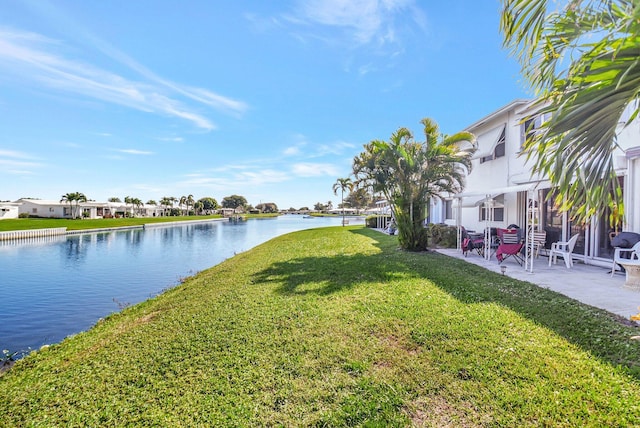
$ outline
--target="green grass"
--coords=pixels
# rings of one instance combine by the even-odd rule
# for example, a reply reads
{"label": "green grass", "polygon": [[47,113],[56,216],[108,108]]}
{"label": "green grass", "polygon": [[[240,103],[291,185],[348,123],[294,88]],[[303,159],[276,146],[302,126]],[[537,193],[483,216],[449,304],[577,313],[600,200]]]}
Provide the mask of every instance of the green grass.
{"label": "green grass", "polygon": [[546,290],[435,253],[408,253],[397,250],[397,238],[354,226],[307,230],[280,237],[204,271],[158,297],[108,317],[90,330],[24,358],[0,379],[0,426],[559,426],[640,426],[640,343],[629,339],[638,329],[609,314]]}

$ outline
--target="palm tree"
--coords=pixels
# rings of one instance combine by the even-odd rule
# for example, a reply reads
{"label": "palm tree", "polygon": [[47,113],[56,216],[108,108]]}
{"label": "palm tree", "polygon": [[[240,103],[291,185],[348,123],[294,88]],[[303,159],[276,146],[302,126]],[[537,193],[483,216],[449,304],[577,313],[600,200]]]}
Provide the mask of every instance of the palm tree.
{"label": "palm tree", "polygon": [[[73,219],[77,219],[80,207],[80,203],[87,202],[87,197],[83,193],[79,192],[71,192],[66,194],[62,195],[60,202],[67,202],[69,203],[72,216]],[[75,206],[73,205],[75,201]]]}
{"label": "palm tree", "polygon": [[639,52],[640,40],[640,2],[628,0],[574,0],[562,3],[564,9],[558,12],[552,10],[549,0],[504,0],[500,26],[504,36],[504,45],[512,50],[520,63],[524,74],[540,97],[532,116],[550,113],[551,119],[546,122],[534,138],[527,142],[524,148],[527,158],[534,159],[533,172],[547,175],[553,185],[557,187],[559,207],[565,211],[574,208],[575,217],[582,221],[609,206],[623,212],[621,192],[614,169],[612,154],[616,146],[616,129],[625,108],[633,109],[630,122],[639,114],[640,74]]}
{"label": "palm tree", "polygon": [[139,214],[140,214],[140,208],[143,204],[142,200],[138,198],[132,198],[130,202],[131,202],[132,206],[134,206],[136,209],[136,213]]}
{"label": "palm tree", "polygon": [[[180,197],[179,202],[179,206],[182,211],[182,207],[187,204],[187,196],[184,196],[184,195]],[[186,215],[185,213],[184,215]],[[188,206],[187,207],[188,209]],[[188,211],[187,212],[188,214]]]}
{"label": "palm tree", "polygon": [[169,197],[163,196],[160,201],[160,204],[163,208],[163,215],[167,216],[166,215],[166,209],[171,206],[172,206],[173,203],[171,197]]}
{"label": "palm tree", "polygon": [[192,207],[196,203],[192,194],[189,194],[186,199],[187,211],[187,215],[189,215],[189,208]]}
{"label": "palm tree", "polygon": [[125,196],[124,201],[127,206],[130,204],[131,206],[130,216],[132,217],[134,216],[133,209],[133,200],[135,199],[129,196]]}
{"label": "palm tree", "polygon": [[337,190],[340,189],[341,191],[341,199],[342,215],[343,219],[342,221],[342,225],[345,226],[345,222],[344,199],[344,191],[347,190],[350,192],[353,188],[353,183],[351,179],[347,177],[348,178],[338,178],[336,182],[333,186],[333,192],[337,197]]}
{"label": "palm tree", "polygon": [[[475,150],[474,145],[475,137],[466,131],[449,136],[444,136],[439,133],[437,124],[430,119],[423,119],[425,143],[415,142],[411,131],[405,128],[400,128],[392,134],[389,142],[376,140],[365,145],[365,151],[354,159],[353,172],[357,179],[356,183],[371,187],[374,192],[382,192],[389,203],[398,228],[398,239],[402,248],[413,251],[427,249],[428,237],[424,224],[428,211],[428,203],[431,198],[442,198],[445,193],[460,193],[464,186],[464,177],[471,167],[471,155]],[[463,142],[470,142],[472,147],[465,150],[460,149]]]}

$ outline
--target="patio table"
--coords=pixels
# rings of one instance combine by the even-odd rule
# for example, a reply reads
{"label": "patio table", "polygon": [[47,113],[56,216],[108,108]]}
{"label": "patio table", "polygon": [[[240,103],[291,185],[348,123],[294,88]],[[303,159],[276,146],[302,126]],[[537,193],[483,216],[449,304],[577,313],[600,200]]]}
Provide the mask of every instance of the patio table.
{"label": "patio table", "polygon": [[622,265],[625,269],[626,273],[626,281],[624,287],[640,291],[640,261],[636,260],[630,260],[628,261],[618,261],[618,264]]}

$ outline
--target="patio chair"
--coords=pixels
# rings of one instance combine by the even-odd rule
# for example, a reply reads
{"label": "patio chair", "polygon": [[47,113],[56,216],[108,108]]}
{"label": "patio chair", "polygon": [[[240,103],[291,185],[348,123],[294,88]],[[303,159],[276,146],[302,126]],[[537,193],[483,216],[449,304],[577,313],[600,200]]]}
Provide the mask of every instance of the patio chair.
{"label": "patio chair", "polygon": [[563,257],[565,264],[568,269],[573,266],[572,255],[575,246],[578,238],[578,234],[574,234],[569,240],[565,242],[559,241],[551,244],[551,248],[549,254],[549,267],[553,263],[557,263],[557,256]]}
{"label": "patio chair", "polygon": [[523,258],[521,254],[524,244],[521,238],[520,231],[517,229],[498,229],[498,235],[500,242],[496,251],[496,257],[500,264],[509,257],[512,257],[519,265],[523,265]]}
{"label": "patio chair", "polygon": [[539,253],[541,249],[546,251],[545,245],[546,243],[546,231],[534,231],[533,234],[534,251],[534,255],[537,259],[539,257]]}
{"label": "patio chair", "polygon": [[469,251],[475,250],[478,255],[483,255],[484,249],[484,239],[482,233],[475,233],[472,231],[468,231],[462,226],[462,233],[461,237],[462,239],[461,246],[463,253],[465,257],[467,256]]}
{"label": "patio chair", "polygon": [[615,274],[616,268],[620,262],[625,262],[632,261],[636,260],[640,262],[640,240],[631,248],[626,248],[616,247],[615,249],[611,274],[612,277]]}

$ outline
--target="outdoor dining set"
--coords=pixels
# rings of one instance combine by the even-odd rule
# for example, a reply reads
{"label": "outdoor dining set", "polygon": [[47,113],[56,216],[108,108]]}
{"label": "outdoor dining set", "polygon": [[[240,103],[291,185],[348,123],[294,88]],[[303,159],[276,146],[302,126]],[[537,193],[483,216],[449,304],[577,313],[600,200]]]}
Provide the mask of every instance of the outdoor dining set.
{"label": "outdoor dining set", "polygon": [[[573,252],[580,234],[574,234],[566,241],[558,241],[547,244],[547,233],[543,231],[532,231],[532,240],[527,242],[525,231],[513,223],[505,229],[493,227],[479,233],[462,227],[460,247],[465,257],[470,253],[475,253],[489,260],[494,254],[499,264],[510,258],[522,266],[525,262],[527,246],[531,246],[530,251],[533,251],[532,257],[537,258],[543,250],[548,257],[548,265],[556,264],[560,256],[563,260],[567,269],[571,269],[573,265]],[[611,271],[612,276],[618,271],[625,272],[626,278],[625,286],[636,289],[640,289],[640,234],[632,232],[619,232],[611,235],[610,244],[614,250]]]}

